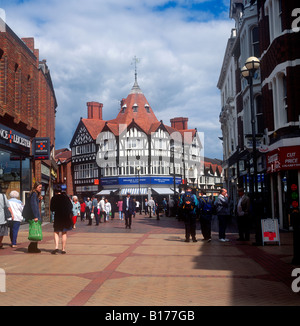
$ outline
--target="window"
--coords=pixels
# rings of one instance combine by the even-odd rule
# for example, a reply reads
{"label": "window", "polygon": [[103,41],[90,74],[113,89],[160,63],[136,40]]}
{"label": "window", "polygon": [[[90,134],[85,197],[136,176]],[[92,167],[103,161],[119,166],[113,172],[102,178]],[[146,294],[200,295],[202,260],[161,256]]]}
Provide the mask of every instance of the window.
{"label": "window", "polygon": [[259,31],[258,27],[254,27],[252,30],[252,53],[255,57],[259,58],[260,57],[259,40]]}
{"label": "window", "polygon": [[283,29],[282,20],[282,0],[270,0],[265,3],[265,12],[269,17],[270,40],[270,42],[271,42],[282,33]]}
{"label": "window", "polygon": [[125,113],[126,107],[127,109],[127,105],[126,104],[122,106],[121,113]]}
{"label": "window", "polygon": [[150,113],[150,108],[148,104],[145,104],[145,108],[147,113]]}
{"label": "window", "polygon": [[138,105],[135,103],[133,106],[133,112],[138,112]]}
{"label": "window", "polygon": [[282,73],[278,73],[274,78],[272,82],[273,103],[274,107],[274,121],[275,129],[279,129],[280,128],[285,127],[288,122],[288,108],[287,104],[288,104],[287,92],[286,81],[286,76]]}

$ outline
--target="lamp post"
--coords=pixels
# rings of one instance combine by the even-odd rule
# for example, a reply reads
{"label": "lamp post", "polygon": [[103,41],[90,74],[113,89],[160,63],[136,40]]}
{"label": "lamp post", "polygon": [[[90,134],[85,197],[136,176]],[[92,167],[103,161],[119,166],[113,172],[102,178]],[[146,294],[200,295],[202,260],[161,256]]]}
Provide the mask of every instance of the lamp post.
{"label": "lamp post", "polygon": [[140,205],[142,205],[141,200],[140,185],[140,173],[141,167],[139,166],[137,166],[136,169],[138,173],[138,179],[139,193],[139,197]]}
{"label": "lamp post", "polygon": [[258,183],[257,180],[257,170],[256,135],[256,118],[254,108],[253,84],[253,78],[256,71],[260,66],[260,60],[255,57],[250,57],[245,61],[245,66],[241,69],[241,73],[244,78],[248,80],[249,87],[250,93],[250,103],[251,115],[252,137],[252,149],[253,171],[253,192],[254,208],[256,224],[256,245],[260,245],[262,243],[261,226],[261,220],[257,215],[258,211],[255,209],[257,206]]}

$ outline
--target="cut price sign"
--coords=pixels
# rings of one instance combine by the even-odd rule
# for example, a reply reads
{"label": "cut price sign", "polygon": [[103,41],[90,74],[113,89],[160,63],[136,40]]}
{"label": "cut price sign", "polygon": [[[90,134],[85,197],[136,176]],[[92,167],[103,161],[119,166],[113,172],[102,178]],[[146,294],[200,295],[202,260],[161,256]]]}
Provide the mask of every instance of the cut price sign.
{"label": "cut price sign", "polygon": [[264,243],[265,242],[278,242],[279,246],[280,244],[279,227],[277,219],[262,219],[261,222],[262,229],[262,233],[263,245]]}

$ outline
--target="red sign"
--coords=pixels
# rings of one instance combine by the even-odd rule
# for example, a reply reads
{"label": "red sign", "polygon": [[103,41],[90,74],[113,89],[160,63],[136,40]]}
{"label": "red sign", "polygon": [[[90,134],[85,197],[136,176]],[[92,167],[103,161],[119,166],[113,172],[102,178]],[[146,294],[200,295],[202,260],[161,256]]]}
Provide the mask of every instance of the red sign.
{"label": "red sign", "polygon": [[281,147],[275,150],[270,152],[267,156],[267,172],[270,173],[277,172],[282,170],[286,170],[299,169],[300,167],[300,146],[291,146],[289,147]]}

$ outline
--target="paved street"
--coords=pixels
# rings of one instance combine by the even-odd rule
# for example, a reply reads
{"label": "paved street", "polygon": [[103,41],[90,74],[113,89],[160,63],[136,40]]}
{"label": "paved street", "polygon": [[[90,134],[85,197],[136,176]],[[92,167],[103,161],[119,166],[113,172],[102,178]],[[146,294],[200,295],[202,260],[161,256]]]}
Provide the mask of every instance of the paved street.
{"label": "paved street", "polygon": [[112,221],[95,226],[87,226],[86,222],[78,221],[76,229],[68,233],[67,254],[52,255],[53,245],[52,223],[43,227],[44,239],[39,245],[42,252],[38,254],[27,254],[27,227],[23,226],[19,234],[17,248],[10,248],[7,237],[4,238],[4,248],[0,252],[0,267],[6,272],[6,293],[0,293],[0,306],[16,305],[63,306],[219,306],[262,305],[300,305],[300,296],[292,291],[291,286],[292,281],[291,272],[295,267],[290,264],[292,257],[292,233],[281,233],[281,246],[271,245],[257,248],[250,243],[241,243],[236,241],[237,235],[233,226],[229,228],[228,237],[230,241],[226,243],[219,242],[215,222],[212,243],[203,242],[200,230],[197,235],[198,243],[184,243],[184,223],[173,218],[163,217],[159,221],[138,215],[133,221],[132,229],[125,229],[124,222],[116,218]]}

